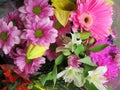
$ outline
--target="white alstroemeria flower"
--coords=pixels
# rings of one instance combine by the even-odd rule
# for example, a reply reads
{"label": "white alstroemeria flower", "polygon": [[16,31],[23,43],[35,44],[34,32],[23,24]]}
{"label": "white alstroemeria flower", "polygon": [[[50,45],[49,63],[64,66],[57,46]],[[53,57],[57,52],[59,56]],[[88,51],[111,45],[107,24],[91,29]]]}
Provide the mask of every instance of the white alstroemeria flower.
{"label": "white alstroemeria flower", "polygon": [[71,67],[67,67],[65,70],[57,74],[57,78],[63,77],[64,80],[66,80],[64,81],[69,83],[74,82],[74,84],[78,87],[80,87],[84,85],[85,81],[84,77],[83,76],[83,68],[77,68]]}
{"label": "white alstroemeria flower", "polygon": [[80,38],[80,33],[76,33],[78,32],[72,34],[71,32],[72,39],[71,42],[70,42],[64,46],[67,48],[70,48],[73,53],[74,48],[73,47],[76,43],[76,45],[80,45],[82,42],[82,40]]}
{"label": "white alstroemeria flower", "polygon": [[82,43],[82,41],[80,37],[80,33],[75,33],[71,34],[72,36],[72,43],[78,45]]}
{"label": "white alstroemeria flower", "polygon": [[100,90],[107,90],[105,86],[104,85],[105,82],[107,82],[107,80],[105,76],[104,77],[105,72],[106,74],[107,68],[106,66],[101,66],[99,67],[93,71],[90,71],[88,72],[89,74],[87,78],[87,80],[91,83],[93,83],[96,87],[97,88]]}

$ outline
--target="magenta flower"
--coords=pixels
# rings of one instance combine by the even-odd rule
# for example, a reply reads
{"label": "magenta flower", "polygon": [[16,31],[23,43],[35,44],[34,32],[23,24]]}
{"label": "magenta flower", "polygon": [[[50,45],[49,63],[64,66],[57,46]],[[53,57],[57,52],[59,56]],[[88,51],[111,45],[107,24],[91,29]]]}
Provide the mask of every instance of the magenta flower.
{"label": "magenta flower", "polygon": [[19,38],[21,33],[17,28],[13,26],[12,22],[11,22],[7,24],[5,21],[1,20],[0,21],[0,48],[5,52],[3,53],[8,54],[12,48],[15,44],[19,44],[20,42],[20,38]]}
{"label": "magenta flower", "polygon": [[120,51],[115,57],[115,59],[114,59],[116,63],[120,70]]}
{"label": "magenta flower", "polygon": [[68,55],[68,66],[72,66],[73,67],[78,68],[81,63],[77,61],[80,59],[78,56],[74,55],[70,55],[69,57]]}
{"label": "magenta flower", "polygon": [[46,55],[49,61],[55,60],[55,59],[61,54],[56,52],[56,48],[58,47],[57,43],[52,43],[54,44],[51,44],[49,48],[46,52]]}
{"label": "magenta flower", "polygon": [[49,49],[49,50],[46,51],[46,55],[49,61],[55,60],[60,54],[61,53],[57,53],[54,51]]}
{"label": "magenta flower", "polygon": [[45,18],[53,15],[53,8],[48,4],[48,0],[25,0],[24,2],[24,6],[20,7],[19,10],[21,14],[20,15],[20,16],[22,19],[23,20],[27,18],[33,18],[33,20],[36,16],[42,19],[43,18]]}
{"label": "magenta flower", "polygon": [[[110,81],[111,80],[118,76],[118,73],[120,66],[118,66],[117,62],[116,64],[116,59],[115,58],[119,51],[118,47],[114,46],[107,46],[104,50],[94,53],[95,52],[91,52],[90,55],[93,61],[94,62],[99,66],[106,66],[107,68],[107,72],[105,73],[106,79],[107,77]],[[102,42],[102,41],[98,42],[97,41],[96,45],[105,43],[105,41]]]}
{"label": "magenta flower", "polygon": [[24,27],[23,22],[22,22],[20,17],[19,16],[20,13],[16,10],[15,11],[8,13],[9,14],[2,19],[6,22],[7,22],[7,24],[11,22],[12,22],[14,26],[15,26],[19,29],[21,30],[25,28]]}
{"label": "magenta flower", "polygon": [[16,64],[16,65],[20,71],[21,72],[23,72],[27,74],[31,74],[34,73],[34,72],[39,70],[43,63],[44,65],[45,61],[45,58],[42,57],[31,60],[28,60],[26,57],[25,51],[18,49],[17,52],[18,56],[14,57],[14,64]]}
{"label": "magenta flower", "polygon": [[56,40],[57,34],[57,30],[54,28],[53,28],[52,24],[53,26],[53,22],[49,20],[51,19],[47,18],[45,19],[40,20],[36,21],[38,20],[29,23],[26,27],[28,29],[25,29],[26,33],[26,37],[29,42],[34,44],[37,45],[46,46],[48,48],[50,44],[50,43],[54,43]]}
{"label": "magenta flower", "polygon": [[68,33],[70,33],[71,29],[71,25],[69,21],[65,27],[61,25],[57,19],[56,19],[54,15],[51,19],[52,19],[54,23],[53,24],[53,25],[58,31],[59,36],[60,35],[64,35]]}
{"label": "magenta flower", "polygon": [[80,0],[77,0],[77,12],[72,12],[70,20],[73,21],[74,27],[73,25],[73,30],[76,31],[79,27],[80,29],[83,28],[85,30],[90,31],[92,36],[97,39],[97,40],[102,39],[106,37],[110,34],[110,31],[109,30],[112,24],[112,7],[107,3],[103,1],[105,0],[86,0],[82,3],[81,4]]}

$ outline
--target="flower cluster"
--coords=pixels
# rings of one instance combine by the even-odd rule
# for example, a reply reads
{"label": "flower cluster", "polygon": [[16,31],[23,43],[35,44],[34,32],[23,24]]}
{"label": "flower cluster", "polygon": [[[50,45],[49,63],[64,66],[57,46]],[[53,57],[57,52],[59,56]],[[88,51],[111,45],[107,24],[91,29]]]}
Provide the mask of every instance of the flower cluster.
{"label": "flower cluster", "polygon": [[73,88],[77,90],[79,89],[94,90],[111,90],[107,84],[108,82],[113,80],[117,77],[120,70],[120,52],[119,48],[115,45],[113,43],[115,36],[114,30],[111,28],[113,20],[112,19],[113,11],[112,7],[114,3],[110,0],[24,0],[23,5],[11,12],[7,15],[0,19],[0,45],[1,53],[0,53],[2,60],[7,59],[5,62],[0,64],[1,70],[5,78],[1,83],[5,83],[1,89],[2,90],[6,90],[10,88],[14,88],[16,90],[35,90],[35,88],[38,90],[53,90],[48,87],[47,83],[51,83],[53,80],[53,85],[56,89],[58,83],[62,83],[68,88]]}

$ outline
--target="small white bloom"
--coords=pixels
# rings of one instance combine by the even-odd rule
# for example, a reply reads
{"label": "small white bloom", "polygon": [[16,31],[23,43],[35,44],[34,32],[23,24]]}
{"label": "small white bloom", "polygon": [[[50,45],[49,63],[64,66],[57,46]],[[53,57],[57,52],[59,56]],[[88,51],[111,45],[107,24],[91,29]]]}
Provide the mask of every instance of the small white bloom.
{"label": "small white bloom", "polygon": [[104,85],[105,82],[107,82],[107,80],[105,76],[104,77],[105,72],[106,74],[107,68],[106,66],[101,66],[99,67],[93,71],[90,71],[88,72],[89,74],[87,78],[89,82],[94,84],[99,90],[107,90],[105,86]]}
{"label": "small white bloom", "polygon": [[82,40],[80,38],[80,33],[73,33],[72,36],[72,43],[77,45],[81,44]]}
{"label": "small white bloom", "polygon": [[80,33],[76,33],[78,32],[71,34],[72,38],[71,42],[70,42],[64,46],[67,48],[70,48],[73,53],[74,50],[73,46],[76,45],[74,44],[79,45],[83,42],[82,41],[80,37]]}
{"label": "small white bloom", "polygon": [[69,83],[74,82],[74,84],[78,87],[80,87],[84,85],[85,81],[85,80],[83,76],[83,68],[77,68],[71,67],[67,67],[66,69],[58,74],[57,73],[57,78],[63,77],[64,80],[66,80],[64,81]]}

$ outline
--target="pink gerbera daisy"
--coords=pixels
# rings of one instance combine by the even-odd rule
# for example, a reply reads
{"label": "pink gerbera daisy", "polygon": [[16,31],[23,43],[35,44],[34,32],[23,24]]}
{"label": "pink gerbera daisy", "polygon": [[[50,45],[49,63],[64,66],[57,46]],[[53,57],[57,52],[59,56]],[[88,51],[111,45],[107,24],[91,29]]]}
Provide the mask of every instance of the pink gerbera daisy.
{"label": "pink gerbera daisy", "polygon": [[23,72],[27,74],[31,74],[38,70],[39,70],[39,69],[42,65],[43,64],[45,63],[45,58],[42,57],[30,60],[29,61],[26,57],[25,51],[21,49],[22,50],[18,49],[17,48],[17,52],[18,56],[14,57],[14,64],[16,64],[21,73],[22,72]]}
{"label": "pink gerbera daisy", "polygon": [[35,44],[35,45],[39,45],[46,46],[48,48],[50,43],[54,43],[56,40],[57,34],[57,30],[54,28],[53,28],[52,24],[53,26],[53,22],[49,20],[51,19],[47,18],[46,19],[38,20],[38,19],[35,21],[29,23],[26,27],[28,29],[25,29],[26,33],[26,37],[29,42]]}
{"label": "pink gerbera daisy", "polygon": [[13,26],[12,22],[11,22],[7,24],[5,21],[1,20],[0,21],[0,48],[5,52],[3,53],[8,54],[13,46],[16,44],[19,44],[20,42],[20,38],[19,37],[21,32],[15,27]]}
{"label": "pink gerbera daisy", "polygon": [[90,31],[92,36],[96,38],[97,40],[102,39],[110,34],[109,30],[112,24],[112,7],[107,3],[103,1],[105,0],[85,0],[82,4],[81,0],[77,0],[77,12],[72,12],[71,17],[71,21],[73,21],[74,27],[73,25],[73,30],[75,31],[79,28],[84,28],[86,30]]}
{"label": "pink gerbera daisy", "polygon": [[36,18],[36,16],[40,18],[45,18],[53,15],[53,8],[48,4],[48,0],[25,0],[24,2],[24,6],[20,7],[19,10],[21,14],[20,15],[20,16],[22,19],[23,20],[27,18],[29,18],[29,17],[34,19],[35,16]]}

